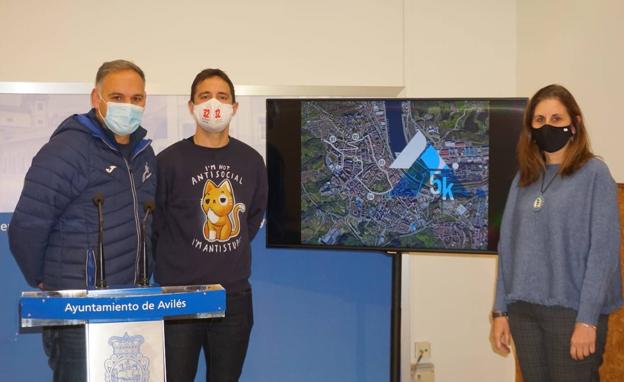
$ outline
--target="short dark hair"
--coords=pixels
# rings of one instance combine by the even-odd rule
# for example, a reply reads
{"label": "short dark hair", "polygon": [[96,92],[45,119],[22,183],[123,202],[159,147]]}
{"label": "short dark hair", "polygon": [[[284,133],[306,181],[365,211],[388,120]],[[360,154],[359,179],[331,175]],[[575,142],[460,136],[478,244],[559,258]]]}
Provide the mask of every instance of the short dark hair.
{"label": "short dark hair", "polygon": [[214,69],[211,68],[203,70],[197,74],[192,84],[191,88],[190,101],[193,102],[196,91],[197,86],[203,81],[210,78],[214,77],[218,77],[225,81],[228,85],[230,89],[232,97],[232,101],[236,103],[235,95],[235,91],[233,83],[225,72],[220,69]]}
{"label": "short dark hair", "polygon": [[145,84],[145,76],[143,71],[137,65],[132,62],[123,59],[113,60],[114,61],[105,62],[101,65],[97,72],[95,82],[95,86],[99,85],[104,78],[109,74],[116,72],[127,70],[131,70],[137,73]]}

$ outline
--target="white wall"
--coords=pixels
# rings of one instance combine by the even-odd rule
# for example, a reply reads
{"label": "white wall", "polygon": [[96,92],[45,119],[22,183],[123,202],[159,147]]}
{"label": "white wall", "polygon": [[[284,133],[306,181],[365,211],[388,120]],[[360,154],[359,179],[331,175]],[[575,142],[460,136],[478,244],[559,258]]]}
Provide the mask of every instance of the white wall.
{"label": "white wall", "polygon": [[460,97],[515,96],[516,90],[516,0],[491,0],[469,1],[456,0],[434,1],[420,1],[406,0],[405,44],[406,96],[415,97],[444,97],[455,96]]}
{"label": "white wall", "polygon": [[241,1],[187,0],[165,1],[139,0],[72,0],[39,1],[35,0],[0,0],[0,50],[3,58],[0,67],[0,81],[92,82],[97,68],[103,61],[119,58],[131,59],[144,69],[148,78],[148,85],[169,93],[186,94],[195,74],[206,67],[219,67],[225,70],[237,84],[252,85],[369,85],[400,86],[403,82],[403,0],[285,0]]}
{"label": "white wall", "polygon": [[517,83],[519,94],[530,96],[540,88],[551,83],[559,83],[565,86],[572,92],[585,115],[585,119],[594,151],[606,161],[616,181],[624,183],[624,153],[621,148],[624,141],[624,130],[621,115],[624,105],[624,24],[624,3],[620,0],[561,0],[555,1],[523,0],[518,2],[518,64]]}
{"label": "white wall", "polygon": [[[485,0],[477,2],[464,0],[430,1],[406,1],[406,75],[406,97],[481,96],[516,96],[516,0]],[[470,381],[489,382],[514,381],[515,368],[513,358],[494,354],[489,343],[489,315],[493,299],[493,288],[496,272],[496,256],[462,256],[438,254],[413,254],[405,257],[403,266],[410,275],[403,289],[410,306],[404,310],[412,340],[431,342],[436,382]],[[403,371],[404,380],[409,374]]]}

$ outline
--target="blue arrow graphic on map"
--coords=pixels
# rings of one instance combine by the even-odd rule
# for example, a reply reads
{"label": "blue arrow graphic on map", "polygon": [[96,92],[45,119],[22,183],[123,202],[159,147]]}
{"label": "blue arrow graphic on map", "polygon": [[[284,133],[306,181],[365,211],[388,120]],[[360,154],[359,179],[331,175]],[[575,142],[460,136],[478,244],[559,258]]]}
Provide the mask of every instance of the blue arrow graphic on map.
{"label": "blue arrow graphic on map", "polygon": [[403,176],[396,186],[392,190],[391,195],[396,196],[415,196],[420,192],[423,187],[429,183],[433,172],[454,185],[453,192],[455,196],[468,196],[467,190],[458,182],[456,177],[434,147],[428,143],[422,132],[418,131],[396,158],[389,168],[406,170]]}

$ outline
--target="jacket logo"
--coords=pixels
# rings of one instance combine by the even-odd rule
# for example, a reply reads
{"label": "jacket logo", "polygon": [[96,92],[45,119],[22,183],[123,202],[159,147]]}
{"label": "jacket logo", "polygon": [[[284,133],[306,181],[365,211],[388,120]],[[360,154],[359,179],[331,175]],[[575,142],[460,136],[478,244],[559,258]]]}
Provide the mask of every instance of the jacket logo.
{"label": "jacket logo", "polygon": [[109,174],[110,174],[118,167],[114,165],[111,165],[104,170]]}
{"label": "jacket logo", "polygon": [[152,173],[151,172],[148,164],[146,161],[144,171],[142,175],[142,182],[144,183],[147,179],[151,177]]}

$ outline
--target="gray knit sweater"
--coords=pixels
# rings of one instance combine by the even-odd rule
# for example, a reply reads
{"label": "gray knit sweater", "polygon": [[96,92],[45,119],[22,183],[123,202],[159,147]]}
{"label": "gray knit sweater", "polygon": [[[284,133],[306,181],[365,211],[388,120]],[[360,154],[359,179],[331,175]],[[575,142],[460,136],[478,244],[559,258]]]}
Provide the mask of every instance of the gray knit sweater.
{"label": "gray knit sweater", "polygon": [[521,301],[550,306],[562,306],[577,310],[577,321],[596,325],[599,314],[608,314],[622,305],[622,296],[619,255],[620,251],[620,225],[616,185],[605,163],[598,159],[592,159],[571,176],[556,175],[560,166],[550,164],[546,170],[544,188],[556,174],[552,183],[543,194],[544,202],[540,210],[534,209],[534,201],[540,193],[541,179],[526,187],[518,187],[518,174],[511,186],[502,221],[500,242],[498,248],[499,262],[494,311],[506,311],[508,303]]}

